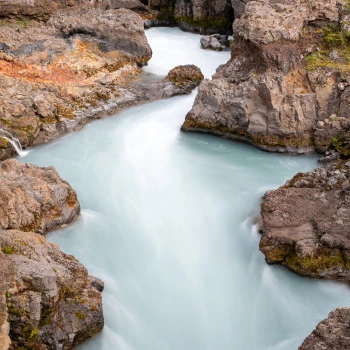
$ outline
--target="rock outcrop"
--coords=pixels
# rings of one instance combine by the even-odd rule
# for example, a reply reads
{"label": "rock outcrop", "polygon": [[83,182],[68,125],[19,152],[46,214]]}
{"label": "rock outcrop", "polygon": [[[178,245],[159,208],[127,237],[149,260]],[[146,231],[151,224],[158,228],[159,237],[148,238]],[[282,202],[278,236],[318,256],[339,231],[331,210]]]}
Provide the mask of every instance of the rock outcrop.
{"label": "rock outcrop", "polygon": [[102,330],[104,322],[103,317],[101,293],[103,289],[103,282],[89,275],[85,267],[73,257],[62,252],[57,245],[48,243],[42,235],[31,231],[43,233],[54,228],[70,223],[79,212],[79,205],[76,194],[67,182],[63,181],[52,167],[42,168],[28,164],[24,165],[15,160],[8,160],[0,163],[0,319],[0,348],[6,350],[10,347],[14,349],[24,348],[31,349],[69,349]]}
{"label": "rock outcrop", "polygon": [[205,34],[216,34],[214,33],[228,34],[232,33],[232,24],[234,17],[238,17],[244,7],[245,0],[233,0],[232,2],[228,0],[201,0],[197,1],[189,0],[149,0],[149,8],[159,10],[151,21],[147,26],[154,25],[178,25],[182,30]]}
{"label": "rock outcrop", "polygon": [[152,51],[145,36],[143,28],[143,22],[140,16],[130,10],[122,9],[105,11],[97,9],[78,8],[77,10],[64,10],[58,11],[48,20],[48,25],[53,27],[67,37],[70,37],[76,34],[87,34],[95,40],[89,40],[93,42],[104,52],[108,53],[116,51],[121,51],[132,56],[128,60],[132,61],[134,56],[139,64],[146,63],[152,56]]}
{"label": "rock outcrop", "polygon": [[75,191],[70,187],[68,183],[61,179],[53,167],[42,168],[29,164],[24,164],[12,159],[0,163],[0,229],[6,230],[15,229],[25,231],[33,231],[44,234],[47,231],[71,222],[76,218],[79,213],[80,208]]}
{"label": "rock outcrop", "polygon": [[31,232],[11,231],[0,232],[0,244],[1,254],[9,263],[10,267],[8,288],[5,293],[7,308],[7,317],[10,327],[11,348],[49,349],[70,349],[103,329],[104,324],[102,308],[101,293],[103,289],[103,283],[94,278],[89,276],[85,267],[73,257],[64,253],[55,245],[47,242],[43,236]]}
{"label": "rock outcrop", "polygon": [[345,6],[337,6],[336,1],[306,1],[300,0],[288,1],[256,0],[247,3],[241,16],[234,21],[233,30],[235,39],[232,45],[230,61],[218,69],[212,80],[204,80],[200,85],[197,98],[182,127],[182,131],[193,131],[208,132],[231,139],[249,142],[264,150],[296,154],[324,151],[330,147],[334,137],[341,138],[348,125],[347,116],[350,112],[347,98],[350,88],[348,84],[350,71],[345,47],[349,37],[342,29],[345,24],[346,14],[349,9]]}
{"label": "rock outcrop", "polygon": [[211,35],[208,35],[204,36],[200,39],[201,47],[204,49],[211,49],[216,51],[220,51],[225,49],[229,47],[229,43],[228,36],[226,35],[215,34]]}
{"label": "rock outcrop", "polygon": [[350,283],[350,162],[338,161],[335,165],[317,169],[308,173],[300,173],[277,190],[270,191],[265,194],[262,205],[263,232],[260,243],[260,249],[265,255],[268,263],[278,263],[301,275],[310,277],[330,279]]}
{"label": "rock outcrop", "polygon": [[345,350],[349,349],[350,339],[350,308],[338,308],[329,314],[328,318],[319,323],[315,330],[307,337],[303,343],[299,348],[299,350],[334,350],[332,349],[341,350]]}
{"label": "rock outcrop", "polygon": [[69,8],[74,7],[80,6],[93,7],[104,9],[111,6],[111,1],[107,0],[0,0],[0,17],[11,17],[19,19],[28,18],[42,20],[47,20],[49,16],[59,9]]}
{"label": "rock outcrop", "polygon": [[48,23],[33,21],[21,21],[7,20],[0,23],[0,160],[15,154],[10,143],[1,136],[8,136],[8,131],[25,146],[46,142],[66,132],[80,129],[89,118],[80,112],[102,107],[115,98],[113,113],[117,109],[129,105],[130,101],[124,91],[126,84],[141,72],[140,68],[151,56],[151,49],[144,34],[143,21],[137,13],[124,9],[114,10],[82,9],[60,10],[50,18]]}

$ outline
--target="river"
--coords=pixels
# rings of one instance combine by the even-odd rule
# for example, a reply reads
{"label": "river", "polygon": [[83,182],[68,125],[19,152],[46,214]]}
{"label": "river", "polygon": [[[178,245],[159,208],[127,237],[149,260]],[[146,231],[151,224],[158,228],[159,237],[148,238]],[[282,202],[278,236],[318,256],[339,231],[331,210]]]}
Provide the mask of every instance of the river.
{"label": "river", "polygon": [[[131,108],[111,117],[89,123],[81,131],[69,134],[49,144],[37,147],[19,160],[43,166],[53,165],[64,179],[77,191],[82,209],[81,217],[70,227],[49,234],[47,239],[60,245],[63,250],[76,256],[88,268],[90,273],[104,280],[105,288],[103,295],[106,326],[101,334],[79,347],[85,350],[240,350],[295,349],[321,320],[335,307],[349,305],[349,290],[345,285],[301,278],[281,267],[267,265],[258,249],[259,236],[250,219],[258,212],[261,197],[266,190],[278,187],[297,172],[310,170],[317,166],[317,156],[291,157],[263,152],[250,146],[202,134],[182,134],[180,127],[195,98],[195,91],[191,95],[178,97]],[[229,60],[229,52],[213,52],[200,49],[199,36],[171,28],[152,28],[146,32],[154,54],[144,74],[164,75],[176,65],[190,63],[197,64],[208,78],[214,73],[217,66]]]}

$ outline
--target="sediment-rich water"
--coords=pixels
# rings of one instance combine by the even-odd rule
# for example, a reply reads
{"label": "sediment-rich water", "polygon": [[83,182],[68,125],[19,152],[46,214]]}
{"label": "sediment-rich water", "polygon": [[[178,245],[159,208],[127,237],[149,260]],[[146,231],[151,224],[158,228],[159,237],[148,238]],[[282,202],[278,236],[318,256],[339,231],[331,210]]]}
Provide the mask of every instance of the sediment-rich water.
{"label": "sediment-rich water", "polygon": [[[298,171],[307,171],[317,166],[316,157],[291,157],[266,153],[249,146],[206,135],[181,133],[179,129],[195,97],[195,93],[189,96],[174,98],[128,109],[115,116],[91,123],[81,131],[66,136],[48,145],[38,147],[19,160],[40,165],[54,165],[64,179],[68,180],[78,193],[82,209],[81,218],[67,229],[49,234],[47,238],[57,243],[67,252],[73,254],[88,267],[89,272],[105,280],[104,305],[106,324],[102,333],[80,347],[85,350],[209,350],[296,349],[308,333],[335,307],[349,304],[349,291],[347,287],[333,283],[301,278],[280,267],[266,265],[263,256],[258,249],[259,235],[251,223],[252,216],[259,211],[260,198],[267,189],[276,188]],[[214,73],[215,67],[227,60],[230,54],[200,50],[198,36],[174,29],[156,28],[146,32],[155,54],[146,71],[161,75],[177,64],[193,63],[199,65],[207,77]]]}

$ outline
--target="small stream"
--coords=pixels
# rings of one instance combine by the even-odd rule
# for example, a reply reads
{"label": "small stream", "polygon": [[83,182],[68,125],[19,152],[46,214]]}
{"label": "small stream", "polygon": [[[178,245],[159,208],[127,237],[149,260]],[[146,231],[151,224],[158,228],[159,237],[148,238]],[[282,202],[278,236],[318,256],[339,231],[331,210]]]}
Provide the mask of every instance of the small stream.
{"label": "small stream", "polygon": [[[111,117],[88,124],[83,130],[65,136],[47,145],[37,147],[19,160],[43,166],[53,165],[64,179],[77,191],[82,208],[81,216],[75,223],[66,229],[49,234],[47,239],[60,245],[63,250],[74,255],[88,268],[90,273],[104,280],[105,288],[103,295],[106,325],[102,333],[79,347],[85,350],[240,350],[296,349],[321,319],[336,307],[349,305],[349,291],[346,286],[329,282],[301,278],[281,267],[267,265],[258,249],[259,236],[250,219],[259,211],[260,199],[266,190],[278,187],[297,172],[311,170],[317,166],[317,156],[291,157],[263,152],[250,146],[202,134],[182,134],[179,129],[192,105],[197,92],[187,95],[131,108]],[[164,75],[176,65],[193,63],[199,66],[208,78],[214,73],[216,67],[229,59],[229,52],[213,52],[200,49],[199,36],[171,28],[152,28],[146,32],[154,54],[144,74]]]}

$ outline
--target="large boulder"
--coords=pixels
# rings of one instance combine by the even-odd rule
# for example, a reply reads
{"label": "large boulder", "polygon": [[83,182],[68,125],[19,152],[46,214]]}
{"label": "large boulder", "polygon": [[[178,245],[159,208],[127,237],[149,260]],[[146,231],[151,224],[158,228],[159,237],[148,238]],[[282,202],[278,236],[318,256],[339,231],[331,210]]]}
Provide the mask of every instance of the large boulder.
{"label": "large boulder", "polygon": [[[327,2],[319,1],[284,1],[261,0],[247,2],[242,14],[233,24],[234,38],[231,49],[231,60],[218,69],[212,80],[204,80],[200,86],[197,98],[182,127],[182,131],[193,131],[208,132],[227,138],[249,142],[264,150],[297,154],[314,152],[318,150],[326,151],[331,144],[334,132],[324,124],[332,115],[338,118],[346,118],[350,111],[347,101],[348,87],[348,65],[340,63],[347,59],[344,52],[338,63],[331,58],[342,52],[340,42],[343,34],[336,29],[341,24],[339,19],[343,17],[335,0]],[[321,58],[319,52],[324,52]]]}
{"label": "large boulder", "polygon": [[307,337],[303,343],[299,348],[299,350],[345,350],[349,349],[350,339],[350,308],[342,307],[343,308],[338,308],[330,313],[327,319],[324,320],[319,323],[314,331]]}
{"label": "large boulder", "polygon": [[[2,291],[5,284],[6,291],[0,295],[6,297],[7,317],[9,324],[9,333],[11,340],[11,348],[60,349],[70,349],[103,329],[104,324],[102,306],[101,292],[103,288],[103,283],[97,279],[90,276],[84,266],[73,257],[62,252],[57,245],[47,242],[43,236],[30,232],[8,230],[0,232],[0,261],[6,261],[10,267],[7,273],[7,280],[0,280],[0,287]],[[2,309],[0,299],[0,326]]]}
{"label": "large boulder", "polygon": [[317,169],[308,173],[299,173],[279,189],[267,192],[263,199],[261,214],[263,220],[262,235],[260,243],[260,249],[265,255],[268,263],[280,264],[301,275],[310,277],[330,279],[350,283],[350,162],[338,161],[335,165]]}
{"label": "large boulder", "polygon": [[23,164],[13,159],[0,163],[0,230],[16,229],[24,231],[33,231],[42,233],[73,221],[79,213],[80,208],[76,193],[66,181],[62,180],[53,167],[42,168],[29,164]]}

